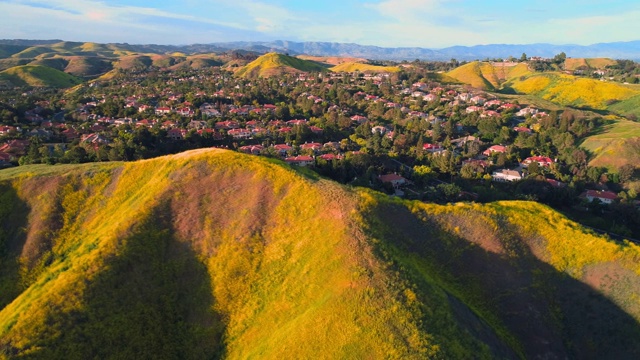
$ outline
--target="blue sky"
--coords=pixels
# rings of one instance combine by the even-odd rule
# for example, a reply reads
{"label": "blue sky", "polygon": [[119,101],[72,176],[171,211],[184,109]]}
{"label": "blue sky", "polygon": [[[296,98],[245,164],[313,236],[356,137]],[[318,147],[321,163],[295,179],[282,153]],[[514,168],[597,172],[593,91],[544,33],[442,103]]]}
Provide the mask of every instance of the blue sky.
{"label": "blue sky", "polygon": [[89,0],[0,0],[0,11],[3,15],[0,31],[1,38],[58,39],[76,41],[173,44],[185,44],[243,40],[248,41],[275,40],[352,42],[362,44],[394,47],[411,46],[438,48],[456,45],[552,43],[585,45],[603,42],[640,40],[640,0],[615,1],[531,0],[331,0],[299,1],[277,0],[210,0],[156,1],[122,0],[109,1]]}

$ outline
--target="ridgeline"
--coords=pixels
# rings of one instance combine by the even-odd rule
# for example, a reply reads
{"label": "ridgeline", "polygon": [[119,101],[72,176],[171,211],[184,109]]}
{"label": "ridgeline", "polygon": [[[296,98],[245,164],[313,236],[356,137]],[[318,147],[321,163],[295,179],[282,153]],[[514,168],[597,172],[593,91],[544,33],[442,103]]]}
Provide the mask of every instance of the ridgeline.
{"label": "ridgeline", "polygon": [[364,189],[344,187],[303,170],[296,171],[279,161],[220,150],[204,149],[140,162],[53,166],[35,165],[0,171],[0,358],[56,359],[117,358],[539,358],[637,358],[640,354],[640,300],[640,248],[630,243],[620,244],[590,233],[547,207],[531,202],[502,202],[485,205],[461,204],[443,206],[398,200]]}

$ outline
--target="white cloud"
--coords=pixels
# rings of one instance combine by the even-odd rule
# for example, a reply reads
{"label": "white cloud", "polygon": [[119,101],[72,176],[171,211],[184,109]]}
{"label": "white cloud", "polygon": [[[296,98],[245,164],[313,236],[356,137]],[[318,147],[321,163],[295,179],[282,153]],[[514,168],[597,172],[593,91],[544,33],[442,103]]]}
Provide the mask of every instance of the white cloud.
{"label": "white cloud", "polygon": [[369,3],[364,5],[367,7],[376,10],[380,15],[393,18],[397,20],[415,19],[416,18],[427,15],[435,15],[436,11],[440,13],[446,10],[443,5],[452,1],[442,0],[387,0],[377,3]]}

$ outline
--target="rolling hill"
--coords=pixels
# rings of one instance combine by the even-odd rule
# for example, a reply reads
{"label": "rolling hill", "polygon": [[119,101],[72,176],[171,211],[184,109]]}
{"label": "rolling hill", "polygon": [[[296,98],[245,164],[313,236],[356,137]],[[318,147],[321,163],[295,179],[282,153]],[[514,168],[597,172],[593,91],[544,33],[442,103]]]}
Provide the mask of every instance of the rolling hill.
{"label": "rolling hill", "polygon": [[221,150],[203,149],[140,162],[50,166],[27,166],[0,171],[0,358],[374,358],[637,358],[640,354],[640,299],[640,249],[632,244],[619,244],[593,234],[546,207],[532,202],[501,202],[487,205],[463,204],[442,206],[397,200],[369,190],[344,187],[303,170],[295,171],[278,161]]}
{"label": "rolling hill", "polygon": [[281,74],[290,73],[321,72],[328,70],[321,65],[312,61],[308,61],[285,55],[276,53],[270,53],[263,55],[238,70],[235,74],[235,76],[252,78],[257,77],[267,77]]}
{"label": "rolling hill", "polygon": [[616,65],[617,63],[616,61],[611,59],[605,58],[568,58],[565,60],[564,69],[571,71],[581,69],[603,69],[609,65]]}
{"label": "rolling hill", "polygon": [[640,96],[640,86],[627,85],[611,82],[600,81],[595,79],[578,77],[559,73],[548,73],[537,73],[517,78],[513,78],[503,84],[503,88],[510,88],[518,93],[534,95],[561,105],[598,110],[610,110],[618,112],[623,115],[640,114],[640,110],[630,103],[637,103]]}
{"label": "rolling hill", "polygon": [[67,88],[79,84],[80,80],[73,76],[50,67],[38,65],[26,65],[22,66],[16,66],[0,72],[0,81],[5,81],[14,86],[52,87],[59,88]]}
{"label": "rolling hill", "polygon": [[599,129],[598,133],[588,137],[580,145],[590,151],[593,155],[589,165],[593,166],[606,167],[613,172],[617,172],[618,168],[624,165],[629,164],[635,165],[640,164],[640,124],[625,119],[615,118],[608,121],[608,124]]}
{"label": "rolling hill", "polygon": [[528,68],[526,64],[522,63],[513,65],[506,65],[502,63],[492,63],[475,61],[462,65],[447,73],[448,76],[459,81],[470,85],[476,88],[486,90],[496,90],[500,88],[504,82],[512,78],[525,76],[532,73]]}
{"label": "rolling hill", "polygon": [[358,71],[359,72],[369,72],[373,73],[392,72],[396,72],[400,71],[400,67],[394,66],[382,66],[374,65],[358,62],[345,62],[330,68],[331,72],[347,72],[349,73]]}

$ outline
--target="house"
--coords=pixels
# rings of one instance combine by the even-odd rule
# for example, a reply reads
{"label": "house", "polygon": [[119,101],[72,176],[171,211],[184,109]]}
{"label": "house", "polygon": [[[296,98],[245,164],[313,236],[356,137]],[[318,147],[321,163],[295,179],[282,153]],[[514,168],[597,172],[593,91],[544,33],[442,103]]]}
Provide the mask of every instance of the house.
{"label": "house", "polygon": [[441,145],[437,144],[426,143],[424,144],[423,145],[423,150],[425,150],[432,153],[438,152],[444,149],[443,148]]}
{"label": "house", "polygon": [[177,113],[181,116],[187,117],[191,117],[195,115],[195,113],[191,108],[187,107],[183,107],[176,110]]}
{"label": "house", "polygon": [[547,183],[549,183],[552,187],[557,188],[562,188],[566,186],[566,184],[557,180],[548,178],[546,178]]}
{"label": "house", "polygon": [[355,115],[350,118],[351,120],[360,124],[364,123],[368,121],[368,118],[364,116],[356,115]]}
{"label": "house", "polygon": [[330,154],[324,154],[320,156],[320,158],[326,161],[329,161],[340,160],[343,158],[342,156],[329,153]]}
{"label": "house", "polygon": [[513,130],[519,133],[526,133],[531,134],[532,132],[533,131],[529,128],[522,126],[517,126],[513,128]]}
{"label": "house", "polygon": [[172,140],[182,140],[185,138],[187,131],[184,129],[173,128],[173,129],[168,130],[167,135],[167,137],[171,139]]}
{"label": "house", "polygon": [[466,113],[468,113],[479,112],[483,110],[483,108],[479,106],[470,106],[465,109]]}
{"label": "house", "polygon": [[275,144],[277,145],[273,145],[273,148],[283,156],[287,154],[287,152],[293,150],[293,147],[289,145],[285,144]]}
{"label": "house", "polygon": [[435,101],[440,99],[440,97],[431,93],[426,95],[423,98],[424,101],[431,102]]}
{"label": "house", "polygon": [[236,129],[240,127],[239,123],[235,121],[222,121],[224,122],[219,122],[215,124],[215,128],[218,129],[223,129],[227,130],[232,129]]}
{"label": "house", "polygon": [[300,126],[306,124],[307,124],[308,121],[303,119],[294,119],[296,120],[292,120],[285,122],[290,126],[296,126],[296,125]]}
{"label": "house", "polygon": [[476,159],[466,159],[468,160],[463,160],[462,163],[463,166],[467,164],[468,164],[474,167],[479,168],[485,169],[487,168],[489,164],[484,160]]}
{"label": "house", "polygon": [[261,145],[246,145],[248,146],[243,146],[239,148],[239,151],[249,154],[258,155],[264,150],[264,147]]}
{"label": "house", "polygon": [[382,175],[378,176],[378,178],[381,182],[385,183],[389,183],[395,188],[397,188],[407,183],[407,180],[403,177],[399,175],[395,174],[385,174],[387,175]]}
{"label": "house", "polygon": [[490,147],[483,152],[483,155],[488,156],[490,156],[495,153],[504,153],[507,151],[507,147],[502,145],[494,145]]}
{"label": "house", "polygon": [[159,107],[155,109],[156,116],[157,115],[163,115],[171,113],[172,109],[168,107]]}
{"label": "house", "polygon": [[492,176],[493,181],[502,182],[509,182],[522,180],[523,177],[522,173],[516,170],[500,169],[501,170],[494,171],[491,176]]}
{"label": "house", "polygon": [[325,131],[323,129],[316,126],[310,126],[310,130],[315,134],[321,134]]}
{"label": "house", "polygon": [[484,103],[484,107],[486,108],[499,107],[503,104],[502,103],[500,100],[494,99],[492,100],[490,100]]}
{"label": "house", "polygon": [[249,130],[245,129],[232,129],[228,130],[227,134],[231,136],[235,139],[246,139],[251,138],[252,134],[253,133]]}
{"label": "house", "polygon": [[528,167],[531,163],[536,162],[541,166],[545,167],[549,167],[550,165],[554,163],[554,160],[548,157],[542,156],[532,156],[534,157],[529,157],[525,159],[522,163],[523,167]]}
{"label": "house", "polygon": [[516,116],[520,117],[524,117],[528,114],[530,115],[534,115],[538,113],[539,111],[538,109],[530,107],[527,107],[520,110],[516,113]]}
{"label": "house", "polygon": [[603,203],[607,204],[611,204],[613,202],[617,199],[617,195],[613,192],[609,191],[588,190],[580,196],[586,198],[590,203],[597,199]]}
{"label": "house", "polygon": [[302,166],[306,166],[314,164],[314,158],[310,156],[305,156],[302,155],[298,156],[285,158],[285,162],[286,162],[291,165]]}
{"label": "house", "polygon": [[138,108],[138,112],[143,112],[153,109],[153,107],[148,105],[140,105]]}
{"label": "house", "polygon": [[469,142],[474,142],[479,144],[483,144],[482,143],[477,137],[469,135],[464,137],[454,139],[450,141],[452,145],[456,146],[456,147],[460,148],[464,147],[465,144]]}
{"label": "house", "polygon": [[300,145],[300,148],[304,150],[305,149],[310,149],[316,151],[320,150],[323,146],[322,144],[313,142],[315,143],[305,143]]}
{"label": "house", "polygon": [[475,96],[471,98],[470,97],[469,101],[474,104],[477,105],[482,106],[486,101],[486,99],[482,97],[478,96]]}
{"label": "house", "polygon": [[493,110],[489,110],[481,114],[481,116],[482,118],[491,117],[497,118],[500,117],[500,114],[497,112]]}

